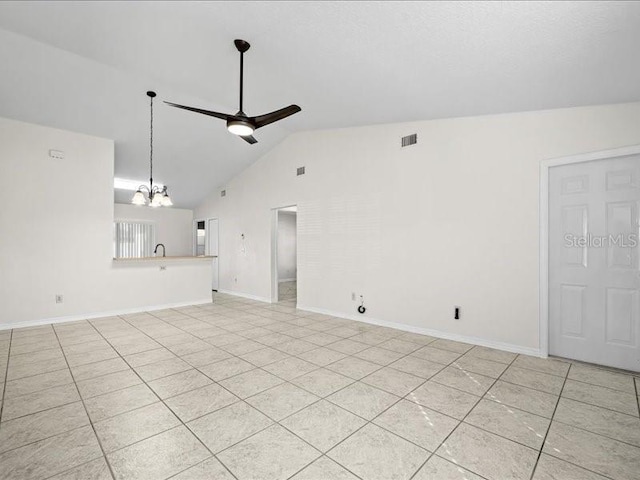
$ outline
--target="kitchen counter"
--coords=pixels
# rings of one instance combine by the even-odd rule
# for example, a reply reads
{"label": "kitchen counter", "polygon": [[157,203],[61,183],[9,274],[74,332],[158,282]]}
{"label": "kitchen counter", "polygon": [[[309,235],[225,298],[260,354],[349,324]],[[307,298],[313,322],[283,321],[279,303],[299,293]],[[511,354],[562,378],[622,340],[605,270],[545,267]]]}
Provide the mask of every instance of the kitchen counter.
{"label": "kitchen counter", "polygon": [[153,257],[122,258],[113,258],[114,264],[148,264],[146,263],[155,264],[159,263],[188,262],[192,262],[209,261],[218,256],[168,256],[164,257],[160,256],[155,256]]}

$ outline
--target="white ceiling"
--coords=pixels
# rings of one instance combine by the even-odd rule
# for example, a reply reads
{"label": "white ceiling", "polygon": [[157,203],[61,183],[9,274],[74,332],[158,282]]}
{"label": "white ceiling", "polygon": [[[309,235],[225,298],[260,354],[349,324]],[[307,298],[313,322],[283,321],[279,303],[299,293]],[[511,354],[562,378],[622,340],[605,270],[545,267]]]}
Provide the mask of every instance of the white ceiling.
{"label": "white ceiling", "polygon": [[303,112],[256,132],[259,144],[251,146],[227,133],[222,121],[159,105],[156,110],[155,178],[169,185],[176,205],[190,208],[293,131],[351,126],[640,100],[640,2],[151,2],[0,2],[0,115],[116,139],[116,176],[140,179],[147,177],[148,117],[146,90],[155,89],[161,99],[228,112],[237,110],[238,55],[231,41],[242,37],[253,44],[245,59],[245,111],[253,116],[297,102]]}

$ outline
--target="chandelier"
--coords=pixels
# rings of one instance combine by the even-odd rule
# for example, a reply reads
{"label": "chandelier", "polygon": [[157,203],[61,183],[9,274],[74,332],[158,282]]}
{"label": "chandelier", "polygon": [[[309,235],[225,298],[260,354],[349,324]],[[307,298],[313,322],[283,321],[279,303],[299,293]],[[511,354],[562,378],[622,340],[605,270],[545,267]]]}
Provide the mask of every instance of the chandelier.
{"label": "chandelier", "polygon": [[173,205],[172,201],[168,193],[167,186],[163,186],[162,189],[153,185],[153,100],[157,93],[148,90],[147,94],[150,98],[150,174],[149,185],[140,185],[133,197],[131,203],[135,205],[146,205],[148,200],[150,206],[155,208],[161,206],[168,207]]}

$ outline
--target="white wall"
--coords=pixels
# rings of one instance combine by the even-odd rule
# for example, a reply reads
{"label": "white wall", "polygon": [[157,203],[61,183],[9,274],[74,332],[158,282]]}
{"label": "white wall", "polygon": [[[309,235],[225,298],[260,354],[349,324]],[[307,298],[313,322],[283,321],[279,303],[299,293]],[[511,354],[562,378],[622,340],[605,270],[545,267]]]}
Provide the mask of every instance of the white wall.
{"label": "white wall", "polygon": [[[298,306],[354,315],[357,304],[351,301],[351,292],[364,295],[368,317],[517,347],[535,352],[539,347],[538,320],[539,162],[544,159],[640,143],[640,103],[532,112],[296,133],[227,184],[225,198],[216,192],[195,211],[196,217],[220,217],[220,262],[221,288],[266,299],[270,297],[270,209],[294,204],[298,205]],[[400,150],[400,136],[417,132],[419,144]],[[246,253],[238,250],[239,233],[246,234]],[[453,305],[462,306],[462,319],[453,321]],[[305,165],[307,174],[296,178],[295,168]]]}
{"label": "white wall", "polygon": [[[166,271],[160,271],[158,264],[141,267],[128,265],[115,266],[112,259],[113,189],[114,141],[0,118],[0,244],[0,328],[61,317],[72,317],[138,309],[154,306],[202,301],[210,297],[210,262],[169,264]],[[57,160],[49,157],[49,149],[65,151],[65,159]],[[65,295],[63,304],[55,304],[55,294]]]}
{"label": "white wall", "polygon": [[287,281],[296,279],[297,271],[296,234],[296,212],[286,212],[282,211],[278,213],[277,251],[278,275],[279,281]]}
{"label": "white wall", "polygon": [[186,256],[193,255],[193,238],[194,234],[193,217],[193,211],[188,209],[168,208],[153,208],[146,206],[138,206],[130,204],[122,204],[116,203],[114,206],[114,220],[135,220],[152,222],[155,224],[156,238],[156,243],[161,243],[165,245],[167,256]]}

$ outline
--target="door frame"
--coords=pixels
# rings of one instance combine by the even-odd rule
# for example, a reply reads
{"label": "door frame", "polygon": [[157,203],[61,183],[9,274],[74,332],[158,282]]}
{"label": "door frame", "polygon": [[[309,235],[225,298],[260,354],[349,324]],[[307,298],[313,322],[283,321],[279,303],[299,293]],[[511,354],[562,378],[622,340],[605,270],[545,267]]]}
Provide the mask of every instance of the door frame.
{"label": "door frame", "polygon": [[205,221],[205,256],[210,255],[209,248],[209,220],[218,220],[220,223],[219,217],[203,217],[201,218],[194,218],[192,225],[192,250],[194,257],[197,252],[197,226],[198,222]]}
{"label": "door frame", "polygon": [[559,166],[609,159],[631,155],[640,154],[640,144],[613,149],[586,153],[544,160],[540,164],[540,187],[539,212],[540,216],[539,257],[539,345],[540,356],[547,357],[549,353],[549,219],[549,173],[551,168]]}
{"label": "door frame", "polygon": [[[212,253],[210,247],[211,240],[210,221],[215,220],[218,222],[217,235],[218,252],[217,257],[212,259],[212,269],[218,270],[216,275],[218,284],[216,289],[211,290],[218,292],[220,289],[219,264],[220,250],[220,221],[219,217],[210,217],[205,220],[205,236],[206,240],[205,247],[205,255],[211,255]],[[212,279],[212,288],[213,286],[213,277]],[[212,278],[213,276],[213,270],[212,272]]]}
{"label": "door frame", "polygon": [[211,255],[210,246],[210,233],[209,222],[213,220],[217,220],[218,222],[218,251],[220,250],[219,239],[219,235],[220,221],[218,217],[211,217],[205,219],[205,236],[206,240],[205,247],[205,255]]}
{"label": "door frame", "polygon": [[[210,255],[210,235],[209,222],[212,220],[218,220],[218,258],[212,261],[212,268],[218,268],[218,292],[220,288],[219,265],[220,242],[219,237],[220,221],[219,217],[204,217],[200,218],[194,218],[192,224],[192,250],[194,257],[197,253],[197,226],[198,222],[205,221],[205,248],[204,255],[206,256]],[[213,287],[213,279],[211,277],[212,283]],[[213,277],[213,271],[211,276]]]}
{"label": "door frame", "polygon": [[[293,207],[298,207],[298,205],[294,203],[277,207],[271,208],[271,294],[270,303],[278,303],[279,288],[278,283],[278,257],[277,252],[278,248],[278,212],[283,209]],[[298,240],[298,234],[297,221],[296,224],[296,244]],[[297,264],[297,257],[296,259],[296,266]]]}

